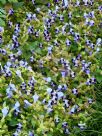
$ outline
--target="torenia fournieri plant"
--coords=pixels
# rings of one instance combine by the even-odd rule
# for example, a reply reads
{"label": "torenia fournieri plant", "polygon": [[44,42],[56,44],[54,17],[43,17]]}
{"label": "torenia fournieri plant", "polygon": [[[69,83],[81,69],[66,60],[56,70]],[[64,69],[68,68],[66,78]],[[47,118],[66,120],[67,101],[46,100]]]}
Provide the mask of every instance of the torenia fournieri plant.
{"label": "torenia fournieri plant", "polygon": [[88,128],[86,122],[90,113],[93,112],[91,105],[95,100],[94,90],[94,86],[97,81],[94,73],[98,68],[97,61],[96,57],[101,53],[102,37],[102,24],[101,20],[102,16],[102,2],[94,0],[51,0],[48,2],[34,0],[27,2],[23,3],[25,7],[15,8],[11,8],[7,11],[6,24],[4,28],[0,25],[0,111],[1,109],[0,116],[1,120],[0,125],[0,135],[17,136],[36,136],[41,136],[70,135],[77,131],[77,130],[81,131]]}

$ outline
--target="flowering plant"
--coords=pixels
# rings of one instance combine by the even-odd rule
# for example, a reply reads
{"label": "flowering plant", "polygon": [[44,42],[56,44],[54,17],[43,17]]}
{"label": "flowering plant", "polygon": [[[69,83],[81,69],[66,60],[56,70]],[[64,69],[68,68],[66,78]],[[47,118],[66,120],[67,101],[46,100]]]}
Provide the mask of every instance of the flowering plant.
{"label": "flowering plant", "polygon": [[47,136],[63,136],[67,135],[76,136],[78,132],[82,131],[88,128],[86,123],[88,118],[93,111],[91,105],[95,100],[94,87],[96,82],[102,80],[93,72],[98,71],[100,74],[100,68],[98,63],[97,58],[101,53],[102,38],[101,33],[102,24],[101,20],[102,10],[101,1],[84,0],[82,1],[78,0],[74,1],[62,0],[52,0],[44,2],[42,6],[42,1],[33,0],[26,2],[20,3],[16,1],[16,3],[11,4],[9,9],[5,8],[6,12],[5,25],[0,26],[0,98],[0,116],[1,120],[0,125],[1,129],[0,131],[0,135],[17,136],[34,136],[38,136],[42,135]]}

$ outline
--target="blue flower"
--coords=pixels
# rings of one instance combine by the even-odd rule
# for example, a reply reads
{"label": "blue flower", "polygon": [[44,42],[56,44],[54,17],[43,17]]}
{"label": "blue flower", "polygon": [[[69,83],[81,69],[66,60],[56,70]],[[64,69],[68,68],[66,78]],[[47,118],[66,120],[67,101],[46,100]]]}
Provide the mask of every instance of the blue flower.
{"label": "blue flower", "polygon": [[32,0],[32,3],[35,4],[35,0]]}
{"label": "blue flower", "polygon": [[38,101],[39,97],[36,92],[35,95],[33,97],[34,103],[36,103]]}
{"label": "blue flower", "polygon": [[28,100],[24,100],[25,107],[28,107],[32,105]]}
{"label": "blue flower", "polygon": [[78,125],[81,130],[85,129],[86,128],[86,124],[84,123],[79,123]]}
{"label": "blue flower", "polygon": [[73,90],[72,88],[72,93],[75,95],[79,94],[78,93],[78,91],[75,87]]}
{"label": "blue flower", "polygon": [[90,18],[94,18],[95,16],[94,15],[94,11],[90,11],[92,12],[88,12],[90,13],[88,14]]}
{"label": "blue flower", "polygon": [[17,76],[21,77],[21,71],[19,70],[16,71]]}
{"label": "blue flower", "polygon": [[34,133],[30,131],[29,132],[28,136],[34,136]]}
{"label": "blue flower", "polygon": [[5,106],[2,110],[3,117],[6,117],[8,113],[8,108],[6,107]]}
{"label": "blue flower", "polygon": [[102,6],[101,4],[98,8],[99,11],[102,11]]}
{"label": "blue flower", "polygon": [[20,105],[21,104],[17,101],[14,106],[14,110],[15,110],[19,109]]}
{"label": "blue flower", "polygon": [[68,7],[68,0],[62,0],[63,4],[64,7]]}
{"label": "blue flower", "polygon": [[83,1],[86,7],[88,4],[88,0],[83,0]]}
{"label": "blue flower", "polygon": [[65,71],[61,71],[62,78],[63,77],[67,76],[66,75],[66,72]]}
{"label": "blue flower", "polygon": [[71,45],[71,41],[67,39],[66,41],[66,45],[69,46]]}
{"label": "blue flower", "polygon": [[11,15],[15,14],[14,13],[14,10],[12,9],[10,9],[8,14]]}
{"label": "blue flower", "polygon": [[4,30],[4,28],[0,26],[0,32],[1,34]]}
{"label": "blue flower", "polygon": [[47,93],[50,94],[51,94],[52,90],[52,88],[47,88]]}
{"label": "blue flower", "polygon": [[89,25],[90,26],[94,26],[95,23],[94,20],[90,20]]}

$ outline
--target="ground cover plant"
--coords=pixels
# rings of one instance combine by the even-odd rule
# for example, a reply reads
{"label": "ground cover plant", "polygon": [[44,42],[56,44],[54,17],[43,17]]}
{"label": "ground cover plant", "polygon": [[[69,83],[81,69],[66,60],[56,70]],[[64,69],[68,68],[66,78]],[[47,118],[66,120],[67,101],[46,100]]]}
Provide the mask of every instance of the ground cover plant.
{"label": "ground cover plant", "polygon": [[73,136],[102,136],[102,105],[101,95],[102,81],[102,47],[102,0],[69,0],[44,0],[0,0],[0,120],[1,118],[0,127],[0,136],[66,136],[66,135]]}

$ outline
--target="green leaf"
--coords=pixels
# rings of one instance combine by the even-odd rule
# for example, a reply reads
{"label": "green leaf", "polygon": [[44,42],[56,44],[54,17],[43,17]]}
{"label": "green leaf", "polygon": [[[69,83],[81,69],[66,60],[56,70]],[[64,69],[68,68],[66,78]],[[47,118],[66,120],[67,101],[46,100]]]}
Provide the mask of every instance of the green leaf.
{"label": "green leaf", "polygon": [[13,2],[18,2],[18,0],[8,0],[8,2],[12,3]]}
{"label": "green leaf", "polygon": [[4,14],[0,13],[0,18],[6,18],[6,16]]}
{"label": "green leaf", "polygon": [[23,6],[24,2],[15,2],[17,3],[13,3],[13,7],[16,11],[19,7],[20,8]]}
{"label": "green leaf", "polygon": [[97,69],[95,73],[96,80],[100,83],[102,82],[102,78],[101,71],[100,69]]}
{"label": "green leaf", "polygon": [[36,49],[38,45],[38,41],[34,41],[36,42],[29,43],[29,45],[30,49],[36,50],[34,49]]}
{"label": "green leaf", "polygon": [[0,3],[5,4],[6,4],[6,0],[0,0]]}
{"label": "green leaf", "polygon": [[2,14],[6,14],[6,11],[4,9],[0,8],[0,13]]}
{"label": "green leaf", "polygon": [[34,129],[35,126],[35,121],[33,120],[31,120],[31,123]]}
{"label": "green leaf", "polygon": [[0,26],[5,26],[5,21],[4,20],[0,18]]}
{"label": "green leaf", "polygon": [[100,83],[102,82],[102,76],[101,75],[97,75],[99,76],[96,76],[96,80]]}
{"label": "green leaf", "polygon": [[18,122],[17,121],[16,119],[12,119],[9,123],[10,126],[16,126]]}

